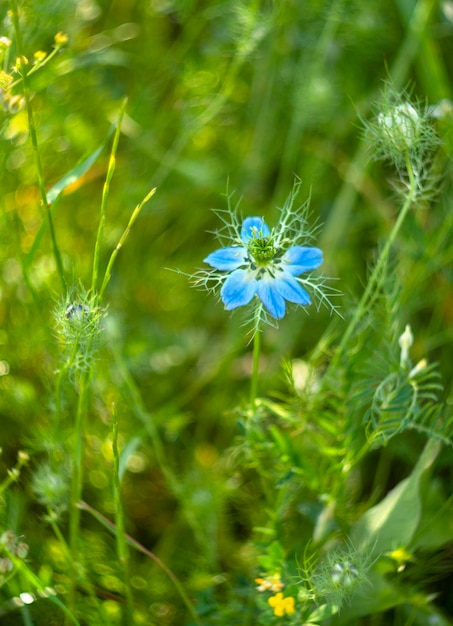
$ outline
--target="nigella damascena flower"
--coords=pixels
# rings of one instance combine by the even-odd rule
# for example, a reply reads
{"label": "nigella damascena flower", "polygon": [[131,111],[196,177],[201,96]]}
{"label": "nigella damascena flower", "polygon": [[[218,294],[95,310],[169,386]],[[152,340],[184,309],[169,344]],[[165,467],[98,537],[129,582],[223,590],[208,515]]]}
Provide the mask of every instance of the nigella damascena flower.
{"label": "nigella damascena flower", "polygon": [[222,246],[203,259],[210,269],[201,269],[189,276],[195,285],[219,295],[227,311],[248,306],[246,323],[251,325],[252,335],[262,330],[262,323],[276,327],[286,312],[288,302],[306,308],[313,302],[317,309],[323,304],[333,312],[337,312],[337,308],[330,299],[341,294],[330,285],[330,279],[317,273],[309,274],[323,263],[323,251],[310,245],[318,229],[318,225],[310,225],[309,201],[296,207],[296,202],[301,182],[296,180],[283,206],[278,209],[280,215],[275,227],[271,229],[262,217],[238,218],[238,204],[234,209],[231,204],[232,195],[227,195],[227,209],[215,211],[223,224],[216,234]]}
{"label": "nigella damascena flower", "polygon": [[287,247],[285,240],[280,244],[278,235],[274,234],[261,217],[249,217],[243,220],[240,232],[240,243],[229,247],[220,248],[206,257],[203,261],[213,268],[228,274],[222,285],[220,295],[227,311],[249,304],[256,295],[270,314],[277,319],[283,318],[286,311],[286,301],[303,306],[312,304],[310,295],[302,285],[301,274],[319,267],[323,262],[322,252],[319,248],[296,245]]}

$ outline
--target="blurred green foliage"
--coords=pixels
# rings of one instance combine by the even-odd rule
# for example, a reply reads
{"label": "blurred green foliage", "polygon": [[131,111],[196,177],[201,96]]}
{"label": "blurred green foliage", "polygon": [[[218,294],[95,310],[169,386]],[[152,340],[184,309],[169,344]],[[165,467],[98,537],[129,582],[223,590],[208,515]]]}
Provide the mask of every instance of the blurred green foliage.
{"label": "blurred green foliage", "polygon": [[[30,0],[20,3],[25,55],[31,60],[36,50],[51,52],[56,32],[68,33],[68,42],[48,64],[29,77],[46,188],[50,188],[102,146],[94,165],[69,186],[53,207],[54,225],[67,277],[74,288],[89,287],[103,185],[108,167],[111,131],[125,96],[128,100],[108,203],[101,265],[104,269],[135,207],[154,186],[158,191],[143,210],[118,257],[106,295],[108,313],[92,386],[86,434],[84,500],[108,518],[113,518],[111,407],[116,406],[123,457],[122,485],[127,532],[159,557],[185,584],[204,624],[253,624],[250,596],[260,544],[266,550],[266,533],[283,538],[300,555],[326,507],[321,488],[332,488],[334,465],[313,468],[318,434],[310,434],[308,411],[330,409],[335,415],[337,398],[320,407],[296,396],[282,364],[311,357],[313,365],[323,371],[366,281],[368,272],[399,211],[400,199],[388,183],[393,173],[387,165],[370,163],[360,119],[369,116],[387,78],[432,108],[443,102],[446,114],[435,122],[443,144],[433,164],[442,183],[435,201],[411,212],[395,248],[388,288],[398,294],[381,326],[395,339],[409,322],[415,335],[414,362],[424,357],[439,363],[444,401],[452,402],[453,279],[452,134],[453,17],[451,3],[426,0],[237,1],[171,0]],[[61,351],[55,327],[55,310],[66,299],[59,287],[49,234],[40,207],[36,171],[25,110],[12,111],[5,99],[0,121],[0,361],[1,477],[15,464],[18,450],[26,449],[33,458],[16,485],[4,494],[1,525],[25,537],[33,569],[60,589],[71,575],[61,545],[45,520],[46,510],[32,492],[49,450],[71,439],[76,399],[74,388],[64,388],[62,439],[55,441],[54,392]],[[317,244],[324,250],[326,273],[338,278],[344,321],[321,313],[292,311],[279,326],[264,333],[260,393],[285,407],[287,401],[312,439],[312,458],[290,449],[297,428],[275,412],[230,454],[242,433],[238,407],[246,399],[251,363],[240,312],[230,316],[213,297],[192,289],[182,272],[193,273],[216,244],[211,233],[218,227],[212,208],[226,208],[225,192],[235,191],[243,215],[261,215],[272,225],[296,175],[302,181],[301,204],[310,195],[313,215],[324,224]],[[447,573],[453,536],[451,525],[451,451],[447,447],[439,457],[439,471],[422,493],[424,515],[443,507],[445,537],[438,545],[427,527],[419,550],[431,549],[425,579],[419,562],[407,568],[410,589],[438,593],[437,606],[453,621],[453,607]],[[369,455],[350,478],[356,516],[410,473],[424,444],[420,436],[410,432]],[[143,624],[176,626],[192,623],[169,577],[141,553],[132,553],[131,582]],[[85,565],[112,624],[119,623],[118,597],[124,593],[113,538],[94,518],[82,512]],[[409,602],[368,620],[348,607],[344,624],[427,624],[424,603]],[[19,615],[2,595],[0,624],[60,624],[61,612],[44,598]],[[373,378],[368,368],[379,344],[364,321],[349,375]],[[12,39],[10,62],[15,58],[14,37],[6,1],[0,8],[1,35]],[[282,489],[294,464],[301,468],[304,480]],[[100,620],[88,596],[83,608],[87,625]],[[347,436],[340,442],[332,430],[332,457],[349,444]],[[342,500],[340,517],[348,530],[350,501]],[[361,413],[355,404],[355,429],[361,432]],[[269,497],[276,484],[278,497],[271,512]],[[283,419],[283,432],[272,428]]]}

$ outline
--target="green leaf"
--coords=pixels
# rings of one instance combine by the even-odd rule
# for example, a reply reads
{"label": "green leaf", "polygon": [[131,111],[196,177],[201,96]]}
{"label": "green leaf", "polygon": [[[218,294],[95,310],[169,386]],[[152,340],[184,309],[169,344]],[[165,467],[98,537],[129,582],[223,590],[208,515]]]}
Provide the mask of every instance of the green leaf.
{"label": "green leaf", "polygon": [[367,511],[358,521],[352,530],[351,539],[357,549],[377,555],[409,544],[419,524],[421,513],[421,504],[419,492],[419,486],[422,475],[433,463],[442,445],[437,441],[429,440],[410,476],[402,481],[378,504]]}
{"label": "green leaf", "polygon": [[123,478],[127,468],[128,461],[131,456],[141,444],[142,440],[141,436],[136,436],[131,439],[123,449],[120,456],[119,471],[119,480],[121,481]]}
{"label": "green leaf", "polygon": [[72,169],[64,176],[47,192],[47,199],[49,204],[52,204],[55,200],[66,188],[79,180],[92,166],[98,158],[115,130],[115,125],[112,125],[107,136],[101,145],[97,149],[78,165]]}
{"label": "green leaf", "polygon": [[315,609],[306,620],[306,624],[315,624],[323,621],[324,620],[329,618],[338,613],[338,606],[331,604],[324,604]]}
{"label": "green leaf", "polygon": [[[100,146],[91,154],[78,165],[72,169],[51,188],[46,194],[49,205],[49,210],[53,216],[61,196],[64,189],[78,181],[93,165],[110,139],[115,129],[115,125],[112,125],[106,137]],[[24,258],[24,268],[27,269],[32,265],[34,258],[39,247],[43,236],[48,226],[48,220],[43,220],[33,243],[29,251]]]}
{"label": "green leaf", "polygon": [[451,622],[446,620],[438,609],[431,604],[431,598],[426,594],[409,585],[402,584],[394,579],[390,579],[379,573],[373,571],[370,577],[370,585],[360,597],[356,597],[351,604],[345,604],[337,621],[332,622],[337,625],[344,625],[362,623],[357,621],[362,617],[369,615],[378,614],[398,606],[403,606],[402,613],[410,614],[413,619],[412,623],[420,625],[433,624],[437,626],[451,626]]}

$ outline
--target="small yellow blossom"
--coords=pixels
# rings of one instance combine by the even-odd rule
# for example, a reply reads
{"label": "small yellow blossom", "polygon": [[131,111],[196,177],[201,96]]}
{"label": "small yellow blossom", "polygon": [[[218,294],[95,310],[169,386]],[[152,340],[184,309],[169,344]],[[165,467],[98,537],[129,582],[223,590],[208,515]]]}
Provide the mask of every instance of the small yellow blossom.
{"label": "small yellow blossom", "polygon": [[55,43],[56,46],[60,47],[64,45],[68,42],[68,35],[64,33],[60,32],[59,32],[55,35],[54,39]]}
{"label": "small yellow blossom", "polygon": [[273,608],[275,617],[282,617],[286,614],[291,615],[295,613],[295,601],[293,597],[284,597],[281,592],[273,596],[268,599],[268,604]]}
{"label": "small yellow blossom", "polygon": [[3,89],[7,89],[9,85],[14,81],[13,77],[9,74],[2,70],[0,70],[0,88]]}
{"label": "small yellow blossom", "polygon": [[34,53],[34,59],[35,63],[38,63],[45,59],[45,58],[47,55],[47,53],[43,51],[39,50]]}
{"label": "small yellow blossom", "polygon": [[394,560],[397,566],[397,571],[402,572],[405,568],[408,562],[413,561],[413,555],[408,551],[402,547],[397,549],[390,553],[387,553],[387,556]]}
{"label": "small yellow blossom", "polygon": [[21,67],[28,65],[28,58],[23,55],[18,57],[17,57],[14,64],[13,69],[18,72],[23,68]]}
{"label": "small yellow blossom", "polygon": [[22,464],[27,464],[30,459],[30,458],[29,454],[25,451],[19,450],[17,456],[18,461]]}
{"label": "small yellow blossom", "polygon": [[264,591],[268,591],[277,592],[283,589],[284,585],[281,581],[280,573],[276,573],[272,575],[272,576],[256,578],[255,581],[258,586],[257,590],[261,592]]}
{"label": "small yellow blossom", "polygon": [[5,49],[11,46],[11,40],[7,37],[3,36],[1,37],[0,38],[0,49]]}

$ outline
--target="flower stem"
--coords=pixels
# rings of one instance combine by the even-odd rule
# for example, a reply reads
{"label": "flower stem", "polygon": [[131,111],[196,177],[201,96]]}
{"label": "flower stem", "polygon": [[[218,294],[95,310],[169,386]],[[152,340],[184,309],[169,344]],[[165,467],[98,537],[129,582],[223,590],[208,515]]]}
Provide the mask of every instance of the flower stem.
{"label": "flower stem", "polygon": [[126,598],[126,610],[123,616],[123,623],[129,625],[134,624],[134,603],[130,584],[129,559],[129,553],[128,544],[126,539],[123,507],[121,498],[120,471],[120,458],[118,444],[118,421],[115,409],[113,406],[112,417],[112,445],[114,462],[113,475],[113,485],[115,512],[116,534],[116,542],[117,554],[122,571]]}
{"label": "flower stem", "polygon": [[19,458],[16,465],[13,470],[9,470],[6,478],[0,484],[0,499],[3,499],[3,494],[8,488],[12,484],[19,479],[20,475],[21,468],[28,462],[24,459]]}
{"label": "flower stem", "polygon": [[64,293],[66,291],[66,283],[60,251],[57,243],[56,236],[46,190],[40,154],[38,144],[36,128],[31,100],[26,66],[27,61],[23,54],[22,34],[20,29],[19,12],[17,4],[17,0],[10,0],[11,4],[11,11],[14,27],[18,58],[19,58],[21,78],[23,87],[23,92],[27,111],[28,123],[37,174],[38,183],[43,211],[46,216],[48,221],[54,258]]}
{"label": "flower stem", "polygon": [[81,499],[83,479],[83,441],[84,419],[86,407],[86,401],[88,386],[89,370],[82,374],[79,385],[79,394],[76,415],[74,449],[72,465],[71,493],[70,497],[69,542],[72,558],[74,562],[74,570],[71,579],[71,588],[69,598],[69,606],[72,612],[75,607],[75,596],[77,583],[78,573],[75,565],[77,561],[76,557],[79,549],[78,545],[80,526],[80,510],[77,505]]}
{"label": "flower stem", "polygon": [[[416,197],[417,191],[416,177],[410,160],[407,157],[406,164],[409,182],[408,189],[405,200],[397,219],[381,253],[374,269],[369,279],[367,286],[337,349],[337,357],[340,357],[344,351],[352,335],[356,329],[362,317],[371,304],[375,295],[377,294],[380,284],[380,280],[384,272],[385,268],[391,248]],[[333,359],[332,363],[336,364],[337,360]]]}
{"label": "flower stem", "polygon": [[101,202],[100,215],[94,253],[92,273],[92,283],[91,287],[93,294],[96,292],[99,269],[100,257],[100,252],[103,238],[106,216],[107,203],[109,195],[111,181],[115,170],[116,162],[116,153],[119,141],[123,116],[124,116],[127,99],[125,99],[121,107],[119,114],[111,151],[109,161],[106,178],[104,183]]}
{"label": "flower stem", "polygon": [[253,355],[252,370],[250,392],[250,401],[251,409],[254,410],[256,405],[256,401],[258,386],[259,364],[260,353],[261,345],[261,333],[259,329],[255,333],[253,339]]}
{"label": "flower stem", "polygon": [[[126,228],[111,255],[106,269],[101,287],[99,293],[99,300],[101,300],[111,277],[111,272],[113,265],[120,250],[124,244],[135,221],[139,215],[143,207],[150,199],[156,191],[154,187],[135,208],[130,218]],[[95,286],[95,281],[93,278],[93,290]]]}

